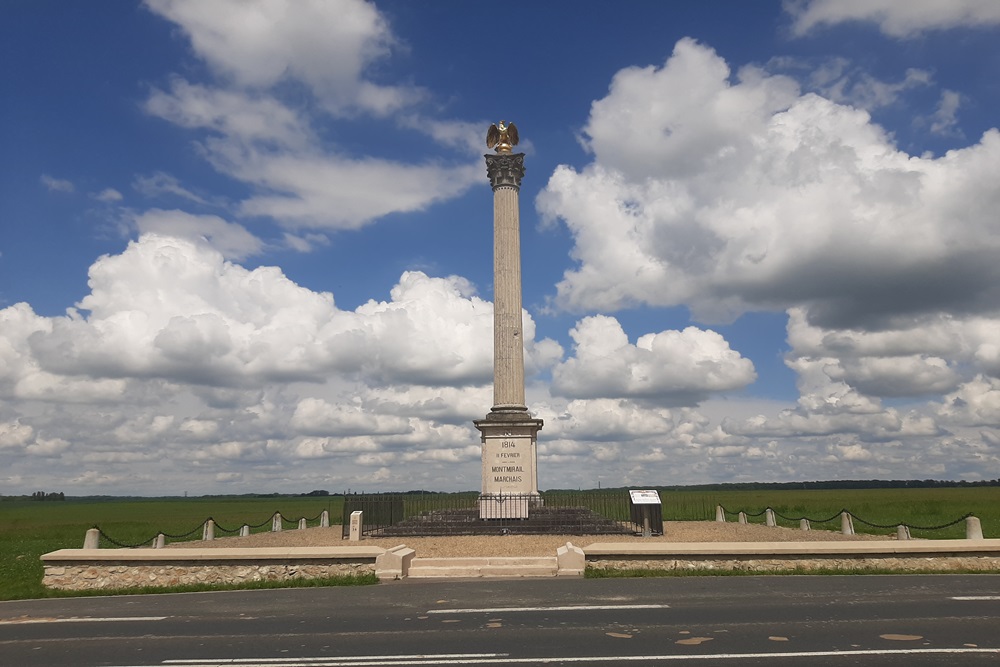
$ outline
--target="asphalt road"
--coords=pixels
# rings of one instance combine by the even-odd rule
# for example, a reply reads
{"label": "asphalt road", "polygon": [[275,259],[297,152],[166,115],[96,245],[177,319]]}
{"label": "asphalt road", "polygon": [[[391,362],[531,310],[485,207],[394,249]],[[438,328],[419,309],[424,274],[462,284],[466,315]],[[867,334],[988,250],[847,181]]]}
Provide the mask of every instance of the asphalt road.
{"label": "asphalt road", "polygon": [[1000,665],[1000,575],[956,576],[924,575],[916,576],[711,577],[601,580],[561,579],[391,582],[371,587],[279,590],[121,597],[59,599],[0,603],[0,666],[101,665],[118,667],[238,665],[246,666],[499,665],[579,664],[584,665],[807,665],[812,667],[854,665]]}

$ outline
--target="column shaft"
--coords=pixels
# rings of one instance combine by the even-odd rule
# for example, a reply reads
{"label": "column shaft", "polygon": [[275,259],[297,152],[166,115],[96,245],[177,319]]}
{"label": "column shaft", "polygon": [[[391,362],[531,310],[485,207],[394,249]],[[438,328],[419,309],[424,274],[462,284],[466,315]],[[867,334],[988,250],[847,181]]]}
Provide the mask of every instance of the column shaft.
{"label": "column shaft", "polygon": [[494,408],[525,410],[522,315],[518,189],[510,186],[499,186],[494,191]]}

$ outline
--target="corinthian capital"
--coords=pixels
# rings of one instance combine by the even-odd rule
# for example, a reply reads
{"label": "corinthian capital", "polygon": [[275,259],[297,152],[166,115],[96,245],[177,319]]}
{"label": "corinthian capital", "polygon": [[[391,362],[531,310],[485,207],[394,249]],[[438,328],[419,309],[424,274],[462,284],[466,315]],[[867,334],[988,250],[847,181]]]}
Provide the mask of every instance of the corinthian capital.
{"label": "corinthian capital", "polygon": [[487,166],[487,173],[494,191],[499,187],[507,186],[519,189],[521,181],[525,171],[524,164],[524,153],[513,154],[508,153],[490,154],[485,155]]}

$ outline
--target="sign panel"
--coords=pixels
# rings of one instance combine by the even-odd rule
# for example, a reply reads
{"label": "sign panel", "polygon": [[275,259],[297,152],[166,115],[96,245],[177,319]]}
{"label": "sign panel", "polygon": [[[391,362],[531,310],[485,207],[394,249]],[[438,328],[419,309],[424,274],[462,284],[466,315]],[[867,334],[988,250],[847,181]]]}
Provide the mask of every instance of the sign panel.
{"label": "sign panel", "polygon": [[629,492],[632,504],[660,505],[661,501],[657,491],[655,490],[629,490]]}

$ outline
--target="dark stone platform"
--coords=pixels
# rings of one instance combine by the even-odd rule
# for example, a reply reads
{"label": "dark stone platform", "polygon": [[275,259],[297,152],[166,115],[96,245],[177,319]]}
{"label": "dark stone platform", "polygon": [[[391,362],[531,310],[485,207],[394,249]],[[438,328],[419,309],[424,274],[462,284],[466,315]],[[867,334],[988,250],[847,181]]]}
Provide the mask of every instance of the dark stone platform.
{"label": "dark stone platform", "polygon": [[494,535],[635,535],[630,523],[612,520],[599,515],[585,507],[539,507],[531,507],[528,519],[481,519],[477,508],[455,508],[429,511],[402,521],[394,525],[370,533],[371,537]]}

